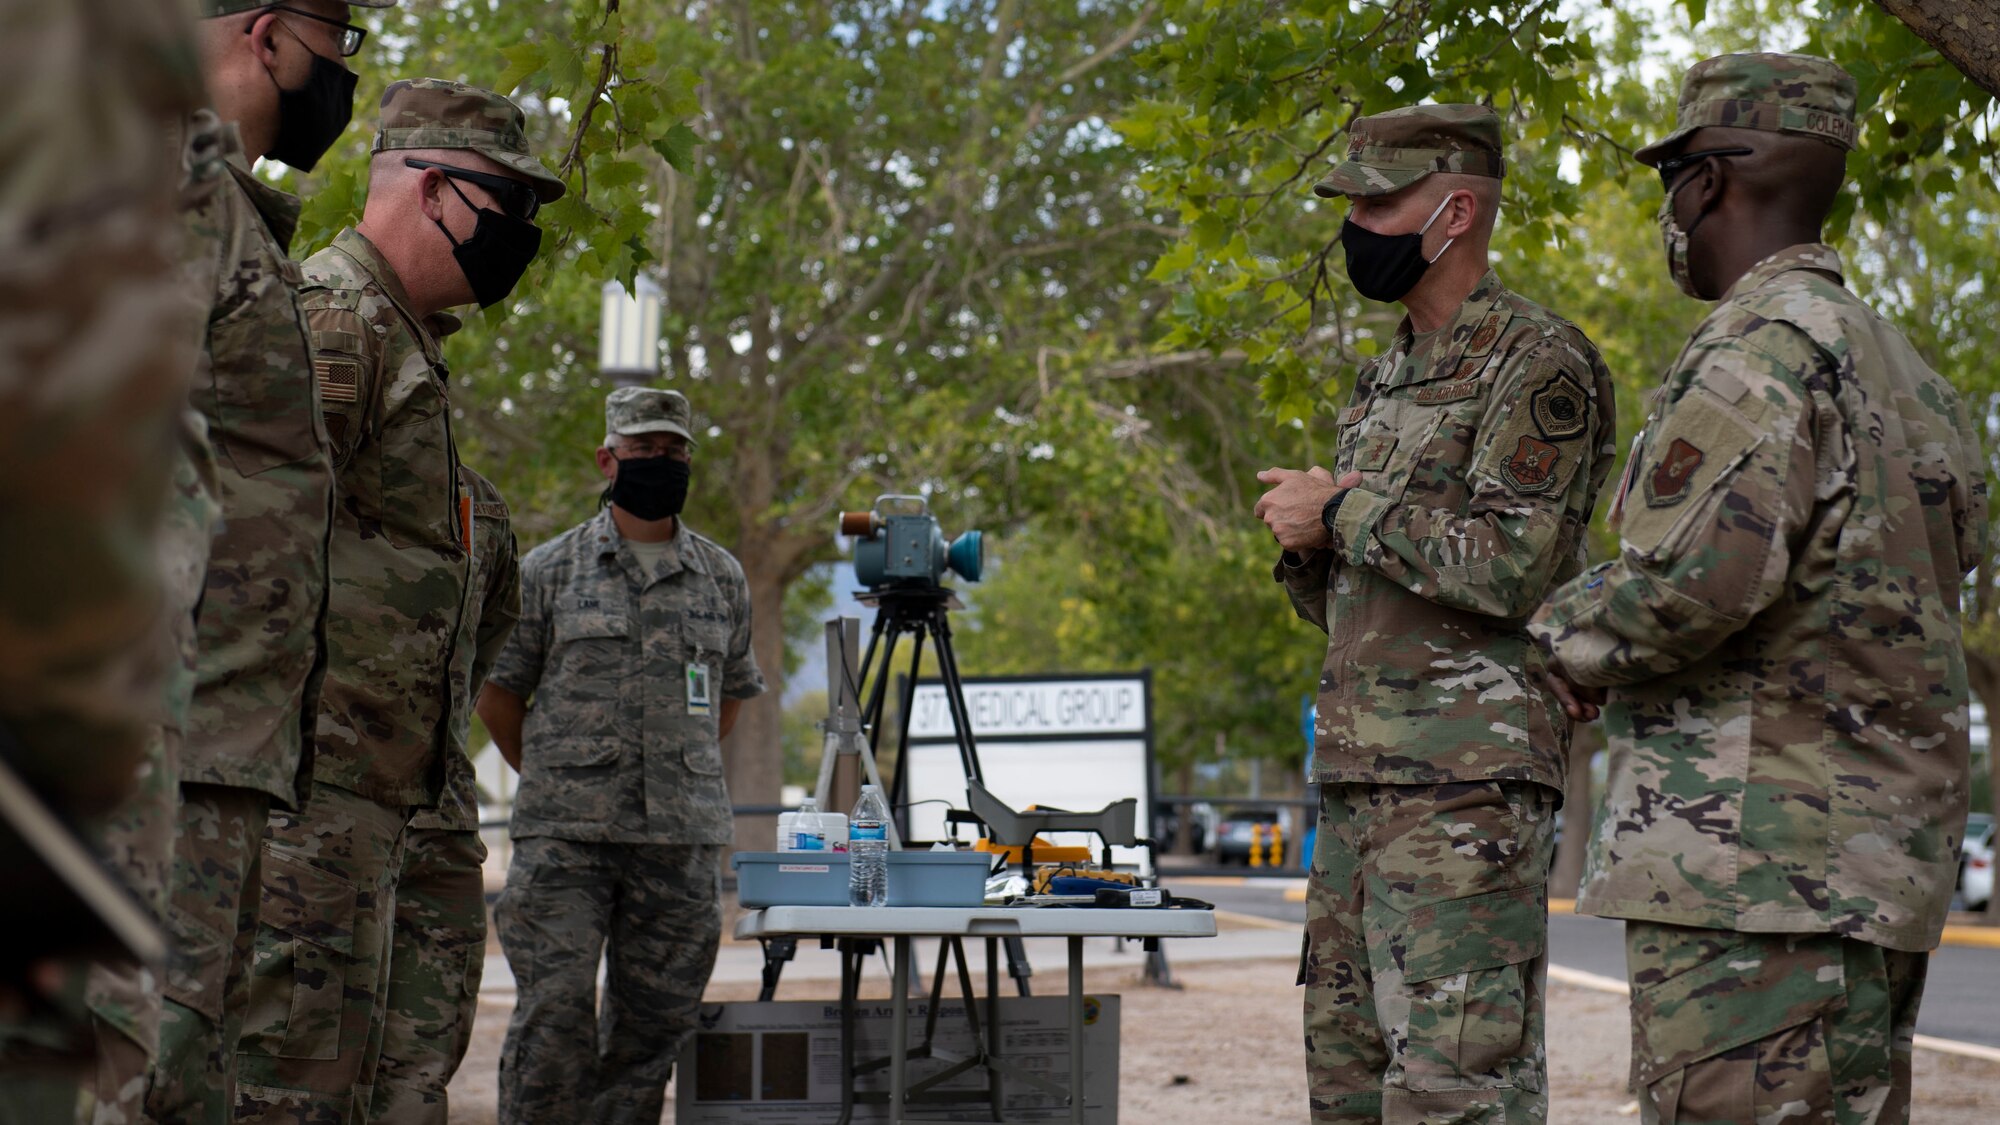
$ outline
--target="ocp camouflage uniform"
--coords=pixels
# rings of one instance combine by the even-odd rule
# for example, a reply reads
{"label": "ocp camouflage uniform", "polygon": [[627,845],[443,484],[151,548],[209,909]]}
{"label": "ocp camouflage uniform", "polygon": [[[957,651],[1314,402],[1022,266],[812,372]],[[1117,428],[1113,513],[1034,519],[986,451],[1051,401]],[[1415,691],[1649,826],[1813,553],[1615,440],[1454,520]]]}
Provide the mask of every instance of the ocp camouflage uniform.
{"label": "ocp camouflage uniform", "polygon": [[386,1022],[370,1117],[375,1122],[446,1124],[449,1115],[446,1089],[469,1046],[488,939],[483,867],[488,852],[480,837],[477,787],[467,742],[474,699],[520,616],[519,568],[508,506],[492,483],[462,464],[459,477],[470,502],[474,546],[472,586],[480,598],[463,622],[452,653],[454,685],[442,798],[437,808],[421,810],[411,819],[396,898]]}
{"label": "ocp camouflage uniform", "polygon": [[[751,649],[750,599],[741,567],[728,552],[683,524],[653,567],[643,565],[606,510],[528,554],[522,565],[522,621],[492,672],[492,683],[529,701],[512,833],[516,845],[494,921],[519,990],[500,1064],[500,1121],[520,1125],[573,1120],[612,1125],[658,1122],[673,1062],[694,1023],[720,938],[719,855],[732,838],[733,819],[714,714],[693,713],[688,696],[689,667],[700,665],[717,688],[714,700],[750,698],[765,688]],[[687,435],[687,401],[676,393],[625,388],[612,394],[609,431],[630,433],[647,424]],[[595,985],[601,951],[608,967],[600,1017]]]}
{"label": "ocp camouflage uniform", "polygon": [[[1318,699],[1312,778],[1323,787],[1302,960],[1310,1104],[1315,1122],[1544,1120],[1546,1112],[1541,993],[1545,967],[1545,885],[1568,740],[1567,720],[1539,682],[1540,657],[1522,627],[1547,590],[1582,569],[1588,517],[1613,458],[1612,384],[1594,346],[1571,324],[1509,291],[1489,271],[1446,326],[1419,335],[1406,319],[1382,357],[1360,374],[1351,405],[1340,414],[1335,477],[1362,474],[1337,507],[1330,548],[1283,558],[1275,570],[1301,616],[1330,634]],[[1357,120],[1346,160],[1316,189],[1323,195],[1373,195],[1403,189],[1433,171],[1501,176],[1499,121],[1483,107],[1424,106]]]}
{"label": "ocp camouflage uniform", "polygon": [[[225,1122],[233,1095],[230,1053],[242,1017],[259,878],[259,841],[270,807],[299,801],[304,741],[322,675],[328,529],[332,512],[332,476],[314,390],[310,352],[295,298],[301,274],[286,252],[298,219],[299,201],[254,174],[234,123],[224,123],[218,141],[226,174],[189,217],[188,288],[202,300],[207,320],[203,359],[190,401],[206,420],[217,459],[221,516],[206,572],[196,639],[196,684],[180,760],[181,807],[168,918],[173,946],[165,982],[160,1046],[146,1103],[148,1115],[159,1121]],[[252,6],[233,0],[203,0],[208,16]],[[189,128],[189,144],[201,144],[200,131]]]}
{"label": "ocp camouflage uniform", "polygon": [[177,465],[181,407],[194,365],[198,315],[172,274],[179,255],[174,211],[180,154],[160,137],[167,126],[198,107],[202,96],[185,10],[172,0],[84,0],[56,6],[37,0],[0,0],[0,93],[8,110],[0,121],[0,539],[8,554],[0,573],[0,722],[13,737],[6,762],[62,812],[99,816],[130,794],[170,664],[161,635],[164,591],[155,550]]}
{"label": "ocp camouflage uniform", "polygon": [[[171,849],[172,731],[188,695],[176,648],[190,631],[203,550],[205,436],[183,405],[193,368],[200,315],[179,284],[176,190],[213,177],[208,165],[177,169],[179,155],[164,138],[171,124],[199,107],[202,96],[186,10],[172,0],[0,0],[0,295],[0,545],[0,756],[42,799],[95,836],[100,853],[157,917],[160,870]],[[159,966],[98,964],[86,975],[78,964],[62,1012],[21,1025],[0,1022],[0,1121],[67,1121],[77,1113],[78,1074],[43,1065],[16,1068],[46,1046],[97,1048],[101,1066],[82,1083],[89,1096],[122,1096],[152,1050],[153,1012],[145,1000]],[[39,907],[11,894],[4,902],[16,924],[31,925]],[[6,963],[0,976],[15,980],[25,966]]]}
{"label": "ocp camouflage uniform", "polygon": [[[301,1116],[326,1124],[367,1119],[385,1033],[396,898],[413,813],[442,799],[454,709],[464,701],[460,647],[473,643],[468,619],[479,611],[469,497],[462,492],[438,330],[457,326],[452,317],[422,317],[380,250],[351,228],[306,262],[302,303],[314,343],[314,364],[333,448],[338,491],[331,550],[326,682],[320,700],[309,797],[296,812],[273,813],[264,843],[265,879],[249,1008],[237,1056],[240,1080],[236,1122],[289,1121]],[[518,156],[529,163],[520,110],[500,96],[454,82],[422,79],[393,82],[384,93],[375,152],[445,148]],[[544,170],[537,185],[548,199],[560,194],[561,182]],[[478,127],[458,127],[471,114]]]}
{"label": "ocp camouflage uniform", "polygon": [[[1910,1042],[1929,949],[1937,945],[1951,896],[1969,789],[1967,676],[1960,631],[1960,579],[1980,560],[1986,519],[1985,468],[1964,403],[1891,326],[1843,287],[1839,256],[1813,243],[1775,253],[1738,279],[1669,369],[1622,489],[1621,554],[1558,591],[1532,627],[1575,683],[1607,687],[1610,772],[1578,909],[1626,919],[1637,1081],[1646,1122],[1835,1120],[1847,1125],[1908,1120]],[[1851,147],[1855,82],[1831,62],[1799,55],[1711,58],[1686,76],[1678,131],[1639,155],[1652,163],[1704,125],[1803,133]]]}
{"label": "ocp camouflage uniform", "polygon": [[[149,735],[147,761],[141,770],[138,791],[106,822],[100,851],[114,873],[163,927],[167,924],[176,830],[179,822],[179,757],[196,676],[196,616],[217,515],[214,455],[201,417],[188,410],[183,416],[183,442],[173,475],[174,499],[168,514],[159,565],[165,579],[175,657],[164,693],[164,718]],[[100,962],[91,968],[85,996],[97,1028],[98,1060],[93,1081],[86,1085],[82,1119],[98,1125],[135,1125],[141,1118],[151,1064],[158,1044],[163,1005],[163,966]]]}

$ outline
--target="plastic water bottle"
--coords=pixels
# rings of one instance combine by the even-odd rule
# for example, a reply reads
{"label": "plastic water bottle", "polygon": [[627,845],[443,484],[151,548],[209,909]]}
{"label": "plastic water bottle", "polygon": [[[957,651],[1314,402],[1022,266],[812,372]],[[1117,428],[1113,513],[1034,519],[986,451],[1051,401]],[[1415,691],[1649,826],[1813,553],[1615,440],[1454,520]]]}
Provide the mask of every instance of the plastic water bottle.
{"label": "plastic water bottle", "polygon": [[862,786],[861,795],[849,820],[850,885],[849,891],[850,905],[857,906],[881,907],[886,905],[888,830],[889,808],[878,787],[872,784]]}
{"label": "plastic water bottle", "polygon": [[802,851],[824,851],[827,846],[820,813],[815,798],[807,797],[803,801],[794,820],[795,841],[791,850]]}

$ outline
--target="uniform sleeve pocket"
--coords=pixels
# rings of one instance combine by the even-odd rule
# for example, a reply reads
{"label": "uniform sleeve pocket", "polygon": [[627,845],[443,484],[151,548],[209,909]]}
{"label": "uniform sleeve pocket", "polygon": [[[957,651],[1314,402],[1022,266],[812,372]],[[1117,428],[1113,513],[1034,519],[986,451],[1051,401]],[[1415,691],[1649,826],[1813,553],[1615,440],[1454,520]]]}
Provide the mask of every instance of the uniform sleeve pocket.
{"label": "uniform sleeve pocket", "polygon": [[1671,557],[1688,527],[1698,520],[1711,518],[1711,499],[1762,444],[1765,437],[1745,417],[1707,391],[1696,386],[1675,403],[1658,433],[1647,435],[1647,447],[1626,504],[1621,529],[1625,547],[1652,562]]}

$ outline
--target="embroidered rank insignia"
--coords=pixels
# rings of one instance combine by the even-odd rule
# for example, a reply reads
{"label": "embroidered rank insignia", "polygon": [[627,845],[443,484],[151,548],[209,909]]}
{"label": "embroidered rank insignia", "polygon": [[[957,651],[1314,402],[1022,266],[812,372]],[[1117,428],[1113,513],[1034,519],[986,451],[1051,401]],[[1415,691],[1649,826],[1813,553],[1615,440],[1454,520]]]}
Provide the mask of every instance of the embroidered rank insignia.
{"label": "embroidered rank insignia", "polygon": [[1530,409],[1539,433],[1548,440],[1566,440],[1583,434],[1587,418],[1587,396],[1582,386],[1569,373],[1564,372],[1531,394]]}
{"label": "embroidered rank insignia", "polygon": [[1676,438],[1670,445],[1661,460],[1646,477],[1645,488],[1648,506],[1658,508],[1671,507],[1685,500],[1689,494],[1694,476],[1705,458],[1704,451],[1682,438]]}
{"label": "embroidered rank insignia", "polygon": [[1558,446],[1524,435],[1519,438],[1517,450],[1500,465],[1499,474],[1503,481],[1517,493],[1531,495],[1546,491],[1554,485],[1561,454]]}
{"label": "embroidered rank insignia", "polygon": [[351,360],[324,358],[315,358],[313,365],[319,387],[321,401],[329,403],[349,403],[357,401],[358,393],[359,363]]}

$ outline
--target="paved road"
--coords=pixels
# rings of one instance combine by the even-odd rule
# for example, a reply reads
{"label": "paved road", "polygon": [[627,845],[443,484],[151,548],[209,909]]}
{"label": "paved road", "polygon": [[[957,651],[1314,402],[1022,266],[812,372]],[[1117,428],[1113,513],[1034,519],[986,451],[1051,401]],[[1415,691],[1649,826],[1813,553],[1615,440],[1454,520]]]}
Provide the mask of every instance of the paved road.
{"label": "paved road", "polygon": [[[1945,946],[1933,956],[1917,1031],[1930,1036],[2000,1047],[2000,950]],[[1585,916],[1558,914],[1549,919],[1552,963],[1617,980],[1624,980],[1624,959],[1620,924],[1614,921]],[[1242,885],[1198,884],[1176,887],[1169,873],[1167,885],[1187,894],[1214,902],[1219,908],[1297,923],[1304,921],[1304,903],[1285,901],[1283,885],[1250,882]]]}

